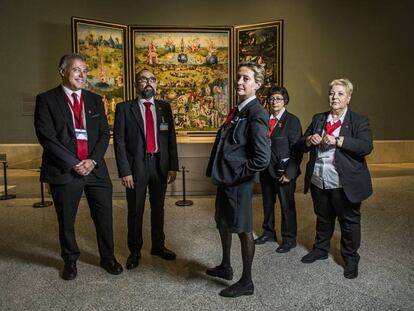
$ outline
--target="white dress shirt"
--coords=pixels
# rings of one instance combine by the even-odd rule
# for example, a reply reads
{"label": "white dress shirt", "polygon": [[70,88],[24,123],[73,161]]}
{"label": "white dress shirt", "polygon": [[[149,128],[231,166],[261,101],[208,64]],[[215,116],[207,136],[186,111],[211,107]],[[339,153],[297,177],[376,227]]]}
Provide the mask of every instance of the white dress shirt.
{"label": "white dress shirt", "polygon": [[[334,163],[335,157],[336,146],[328,146],[327,148],[317,146],[317,156],[311,181],[314,185],[321,189],[331,189],[342,188],[339,178],[339,176]],[[341,124],[332,134],[333,136],[338,137],[347,111],[347,109],[340,118]],[[330,113],[326,121],[334,124],[333,119]],[[322,133],[322,137],[325,136],[325,128]]]}

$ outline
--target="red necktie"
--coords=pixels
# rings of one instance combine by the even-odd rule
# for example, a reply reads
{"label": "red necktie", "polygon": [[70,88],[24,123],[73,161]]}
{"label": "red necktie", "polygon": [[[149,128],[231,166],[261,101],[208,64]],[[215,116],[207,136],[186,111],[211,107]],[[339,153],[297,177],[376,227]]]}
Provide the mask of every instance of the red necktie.
{"label": "red necktie", "polygon": [[231,122],[235,116],[238,110],[238,107],[234,107],[229,113],[226,119],[223,124],[223,128],[226,128]]}
{"label": "red necktie", "polygon": [[328,121],[325,125],[325,129],[326,135],[332,135],[335,130],[341,126],[341,120],[338,120],[338,121],[332,124]]}
{"label": "red necktie", "polygon": [[[83,120],[83,108],[78,99],[78,95],[74,92],[73,94],[72,92],[73,102],[73,111],[75,122],[75,128],[80,129],[84,129]],[[77,139],[77,155],[78,159],[83,160],[87,159],[88,155],[88,141],[86,140]]]}
{"label": "red necktie", "polygon": [[145,111],[146,131],[146,145],[148,153],[152,154],[155,152],[156,148],[155,137],[153,116],[150,108],[151,106],[151,102],[144,102],[145,107],[146,107]]}
{"label": "red necktie", "polygon": [[273,130],[277,124],[278,123],[278,119],[276,118],[271,118],[269,121],[268,137],[270,138],[271,134],[272,134]]}

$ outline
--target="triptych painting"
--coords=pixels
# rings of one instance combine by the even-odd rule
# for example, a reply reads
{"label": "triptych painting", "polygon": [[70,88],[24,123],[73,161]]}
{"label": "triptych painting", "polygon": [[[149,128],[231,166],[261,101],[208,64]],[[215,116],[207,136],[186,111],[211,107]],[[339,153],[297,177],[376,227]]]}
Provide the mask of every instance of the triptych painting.
{"label": "triptych painting", "polygon": [[240,62],[253,61],[264,66],[266,73],[265,85],[259,97],[263,98],[267,87],[273,84],[282,85],[282,44],[283,24],[282,20],[266,23],[234,27],[196,27],[188,28],[169,26],[129,26],[72,17],[72,28],[73,51],[82,54],[86,59],[89,70],[87,88],[101,95],[111,128],[116,104],[125,100],[135,98],[135,74],[143,69],[149,69],[158,77],[157,98],[170,102],[175,118],[175,125],[178,135],[189,136],[213,136],[224,121],[235,99],[233,84],[235,69]]}

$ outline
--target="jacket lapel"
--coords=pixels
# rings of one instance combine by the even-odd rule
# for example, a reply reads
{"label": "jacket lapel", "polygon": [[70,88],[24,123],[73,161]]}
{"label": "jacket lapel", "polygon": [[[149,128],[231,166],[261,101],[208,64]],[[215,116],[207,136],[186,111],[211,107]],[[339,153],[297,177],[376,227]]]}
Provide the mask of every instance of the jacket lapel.
{"label": "jacket lapel", "polygon": [[58,86],[56,89],[56,97],[58,105],[65,119],[67,124],[71,131],[73,135],[74,136],[75,136],[75,132],[72,114],[68,103],[67,102],[62,86]]}
{"label": "jacket lapel", "polygon": [[326,113],[322,114],[320,118],[316,121],[314,133],[313,134],[317,133],[318,134],[321,136],[322,136],[327,119],[329,115],[329,112],[324,112]]}
{"label": "jacket lapel", "polygon": [[286,123],[287,115],[287,110],[285,110],[280,119],[277,123],[275,127],[272,132],[271,136],[279,136],[281,131],[282,131]]}
{"label": "jacket lapel", "polygon": [[143,117],[139,106],[139,102],[138,99],[135,99],[135,100],[131,102],[131,108],[130,108],[136,120],[141,131],[145,138],[145,133],[143,121]]}
{"label": "jacket lapel", "polygon": [[344,118],[344,120],[340,130],[339,136],[351,136],[350,133],[352,126],[352,120],[351,115],[352,113],[349,107]]}
{"label": "jacket lapel", "polygon": [[83,91],[82,93],[82,97],[84,106],[84,109],[86,124],[88,132],[92,129],[88,127],[88,124],[90,124],[90,122],[93,110],[93,106],[90,99],[89,94]]}
{"label": "jacket lapel", "polygon": [[160,133],[160,125],[163,121],[165,124],[165,120],[162,120],[163,116],[163,113],[162,108],[159,102],[160,101],[154,100],[156,115],[156,124],[153,126],[156,128],[157,136],[157,143],[158,147],[160,145],[159,141]]}
{"label": "jacket lapel", "polygon": [[249,107],[251,107],[256,104],[260,104],[260,103],[257,98],[256,98],[248,102],[240,111],[239,109],[235,117],[235,118],[240,117],[244,117],[246,114]]}
{"label": "jacket lapel", "polygon": [[92,140],[91,137],[96,136],[99,134],[95,131],[98,129],[96,126],[92,126],[93,122],[92,118],[91,120],[92,115],[95,111],[92,101],[92,100],[88,93],[84,91],[82,91],[82,97],[83,101],[86,126],[86,128],[88,136],[88,150],[90,151],[92,150],[92,146],[90,144]]}
{"label": "jacket lapel", "polygon": [[[163,120],[162,119],[163,113],[162,108],[158,101],[154,101],[156,113],[157,124],[155,124],[158,132],[160,123],[162,123]],[[165,123],[165,120],[164,121]]]}

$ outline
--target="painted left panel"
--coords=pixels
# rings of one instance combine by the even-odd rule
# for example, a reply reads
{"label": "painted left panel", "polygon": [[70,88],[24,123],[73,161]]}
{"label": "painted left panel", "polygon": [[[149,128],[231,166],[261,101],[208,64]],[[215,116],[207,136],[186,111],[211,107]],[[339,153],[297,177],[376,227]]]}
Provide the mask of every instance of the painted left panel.
{"label": "painted left panel", "polygon": [[74,17],[72,17],[72,42],[73,52],[82,54],[86,58],[86,62],[89,70],[85,88],[102,96],[105,110],[111,130],[113,129],[114,117],[116,104],[126,100],[130,97],[130,90],[128,72],[128,68],[129,64],[127,55],[128,51],[127,32],[128,27],[124,25],[110,23]]}

